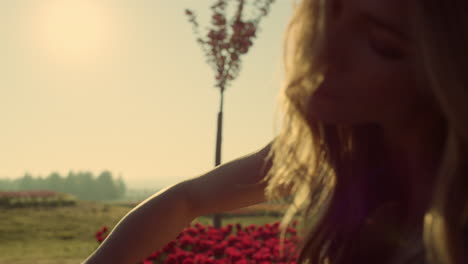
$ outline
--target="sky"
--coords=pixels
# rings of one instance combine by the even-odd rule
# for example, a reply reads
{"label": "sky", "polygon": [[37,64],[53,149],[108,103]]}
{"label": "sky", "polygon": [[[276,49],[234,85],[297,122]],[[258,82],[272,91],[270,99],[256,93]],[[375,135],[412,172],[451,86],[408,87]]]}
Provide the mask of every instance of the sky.
{"label": "sky", "polygon": [[[196,13],[202,35],[206,35],[211,11],[212,0],[27,0],[0,0],[0,174],[0,178],[16,179],[29,172],[33,177],[45,177],[55,171],[64,176],[70,171],[90,171],[97,175],[104,170],[110,170],[116,177],[121,175],[129,188],[162,188],[213,170],[215,159],[216,127],[220,96],[219,88],[214,87],[214,71],[208,64],[184,11],[187,7]],[[248,53],[241,57],[241,72],[224,93],[222,164],[264,147],[279,132],[275,114],[282,76],[282,60],[283,36],[292,13],[292,0],[276,0],[267,16],[261,20],[260,29]],[[236,1],[229,1],[228,17],[232,16]]]}

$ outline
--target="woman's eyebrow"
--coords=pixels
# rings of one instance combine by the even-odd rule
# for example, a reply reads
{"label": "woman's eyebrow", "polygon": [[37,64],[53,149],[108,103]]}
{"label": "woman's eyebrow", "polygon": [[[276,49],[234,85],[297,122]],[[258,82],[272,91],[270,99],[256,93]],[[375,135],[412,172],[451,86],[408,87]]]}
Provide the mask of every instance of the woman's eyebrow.
{"label": "woman's eyebrow", "polygon": [[384,19],[379,18],[371,13],[364,11],[363,10],[360,14],[364,19],[376,25],[393,34],[400,39],[404,41],[408,41],[409,38],[408,38],[407,34],[406,34],[395,25],[388,21],[382,20]]}

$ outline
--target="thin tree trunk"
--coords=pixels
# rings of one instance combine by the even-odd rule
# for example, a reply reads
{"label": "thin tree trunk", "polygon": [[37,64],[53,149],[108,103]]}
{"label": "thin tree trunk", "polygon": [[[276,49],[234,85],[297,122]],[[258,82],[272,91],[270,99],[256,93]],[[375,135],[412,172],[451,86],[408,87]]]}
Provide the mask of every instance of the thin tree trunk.
{"label": "thin tree trunk", "polygon": [[[218,114],[217,123],[217,133],[216,146],[215,167],[221,164],[221,152],[222,134],[222,130],[223,110],[223,93],[224,89],[220,89],[221,93],[220,106],[220,110]],[[213,226],[217,229],[221,227],[222,218],[222,214],[217,213],[213,215]]]}

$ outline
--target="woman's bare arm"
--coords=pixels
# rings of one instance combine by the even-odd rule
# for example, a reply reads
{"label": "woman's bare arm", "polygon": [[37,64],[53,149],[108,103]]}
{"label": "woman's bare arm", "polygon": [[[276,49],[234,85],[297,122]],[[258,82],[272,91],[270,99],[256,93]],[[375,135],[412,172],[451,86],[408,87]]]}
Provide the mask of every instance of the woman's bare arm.
{"label": "woman's bare arm", "polygon": [[246,155],[219,166],[205,174],[187,181],[187,193],[189,208],[189,214],[194,217],[236,209],[267,201],[264,192],[267,183],[256,184],[264,178],[271,166],[271,162],[266,163],[264,171],[263,169],[264,161],[271,147],[271,143],[260,150]]}
{"label": "woman's bare arm", "polygon": [[117,224],[112,231],[99,246],[82,264],[101,264],[105,263],[120,264],[134,264],[142,260],[174,239],[193,219],[188,213],[185,184],[179,183],[162,190],[153,195],[142,202],[126,214]]}
{"label": "woman's bare arm", "polygon": [[105,263],[122,264],[133,264],[143,259],[172,240],[188,225],[198,216],[244,207],[265,201],[264,190],[265,184],[248,187],[240,187],[239,184],[254,184],[264,177],[269,168],[262,171],[263,162],[270,148],[271,143],[260,150],[221,165],[203,175],[178,183],[158,192],[141,203],[124,216],[109,235],[83,264]]}

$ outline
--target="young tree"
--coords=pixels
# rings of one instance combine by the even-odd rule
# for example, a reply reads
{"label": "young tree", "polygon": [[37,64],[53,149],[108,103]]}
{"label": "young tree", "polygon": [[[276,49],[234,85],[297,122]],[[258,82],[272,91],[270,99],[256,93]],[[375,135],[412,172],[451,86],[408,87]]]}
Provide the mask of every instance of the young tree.
{"label": "young tree", "polygon": [[[228,0],[219,0],[210,8],[213,10],[212,21],[212,27],[210,28],[206,38],[199,37],[198,25],[195,14],[192,10],[186,9],[185,12],[193,26],[195,34],[198,35],[197,41],[201,46],[207,58],[207,62],[212,66],[215,72],[215,87],[220,88],[220,110],[218,114],[215,162],[215,166],[220,165],[221,161],[222,122],[223,110],[223,97],[225,88],[239,75],[240,67],[241,57],[248,53],[249,49],[253,44],[252,39],[256,37],[256,34],[259,30],[258,25],[262,17],[268,14],[270,6],[275,0],[254,0],[253,5],[254,17],[249,20],[245,20],[243,16],[247,2],[246,0],[237,0],[238,6],[233,18],[227,22],[225,11]],[[215,213],[213,221],[216,228],[221,227],[221,215]]]}

